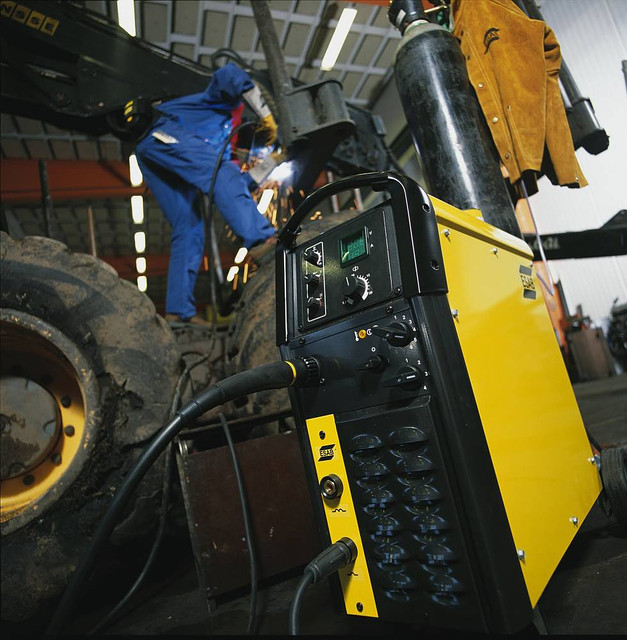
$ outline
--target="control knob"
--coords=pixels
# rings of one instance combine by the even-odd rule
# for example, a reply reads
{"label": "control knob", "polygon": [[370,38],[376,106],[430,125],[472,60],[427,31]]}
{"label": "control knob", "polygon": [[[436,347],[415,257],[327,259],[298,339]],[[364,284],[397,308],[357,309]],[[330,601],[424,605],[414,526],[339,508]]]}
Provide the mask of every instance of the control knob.
{"label": "control knob", "polygon": [[304,280],[307,285],[313,287],[311,288],[316,288],[320,282],[320,273],[308,273],[304,275]]}
{"label": "control knob", "polygon": [[315,312],[322,308],[323,303],[322,296],[318,297],[309,297],[306,304],[307,309],[312,312]]}
{"label": "control knob", "polygon": [[421,386],[424,373],[416,367],[408,365],[403,367],[393,376],[383,381],[383,385],[387,387],[397,387],[409,390],[417,389]]}
{"label": "control knob", "polygon": [[415,336],[413,328],[408,323],[398,321],[400,322],[392,322],[388,327],[372,326],[372,333],[383,338],[392,346],[401,347],[406,346],[412,342]]}
{"label": "control knob", "polygon": [[311,264],[315,266],[321,266],[322,261],[322,257],[321,252],[313,247],[309,247],[304,251],[303,256],[306,261]]}
{"label": "control knob", "polygon": [[364,278],[352,274],[345,277],[342,286],[342,293],[346,302],[353,305],[358,300],[362,299],[367,288],[367,284]]}

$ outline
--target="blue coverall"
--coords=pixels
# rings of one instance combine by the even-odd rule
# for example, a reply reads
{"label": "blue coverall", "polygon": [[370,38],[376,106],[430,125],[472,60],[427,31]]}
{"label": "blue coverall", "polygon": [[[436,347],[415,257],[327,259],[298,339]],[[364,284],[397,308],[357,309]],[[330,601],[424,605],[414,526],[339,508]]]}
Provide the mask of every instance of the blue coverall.
{"label": "blue coverall", "polygon": [[[151,130],[136,146],[136,156],[145,181],[172,226],[171,246],[166,295],[166,312],[187,320],[196,314],[194,288],[204,249],[204,225],[200,211],[198,191],[207,194],[220,150],[231,130],[232,112],[242,103],[241,94],[254,86],[249,75],[233,63],[229,63],[215,72],[206,90],[202,93],[182,97],[163,103],[157,108],[161,113]],[[249,181],[230,160],[228,147],[217,173],[213,194],[214,201],[221,214],[234,233],[241,238],[244,246],[248,248],[274,235],[275,230],[264,216],[259,213],[248,189]]]}

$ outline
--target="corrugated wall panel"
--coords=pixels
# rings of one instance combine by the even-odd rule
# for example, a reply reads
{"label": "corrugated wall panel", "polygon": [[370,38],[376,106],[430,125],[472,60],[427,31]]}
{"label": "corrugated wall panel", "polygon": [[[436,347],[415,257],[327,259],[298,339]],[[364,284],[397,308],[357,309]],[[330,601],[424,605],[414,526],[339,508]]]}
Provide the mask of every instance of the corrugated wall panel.
{"label": "corrugated wall panel", "polygon": [[[560,44],[563,56],[582,94],[590,98],[599,121],[610,136],[610,148],[596,157],[581,149],[576,154],[590,185],[579,191],[554,186],[545,178],[541,179],[539,193],[531,197],[531,205],[541,233],[572,231],[599,227],[620,210],[627,208],[627,98],[622,63],[627,57],[625,38],[627,31],[627,2],[623,0],[542,0],[540,8],[547,23],[554,31]],[[551,265],[552,272],[562,280],[570,311],[574,313],[577,303],[600,326],[605,326],[614,298],[627,303],[627,256],[606,258],[553,261]]]}

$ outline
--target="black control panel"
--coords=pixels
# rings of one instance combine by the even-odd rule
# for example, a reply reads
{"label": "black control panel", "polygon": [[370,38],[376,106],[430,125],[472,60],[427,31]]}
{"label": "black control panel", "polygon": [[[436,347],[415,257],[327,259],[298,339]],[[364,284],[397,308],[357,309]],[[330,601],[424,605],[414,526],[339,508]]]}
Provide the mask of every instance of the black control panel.
{"label": "black control panel", "polygon": [[[335,492],[317,482],[324,458],[315,446],[307,424],[332,417],[337,434],[335,445],[341,449],[344,469],[332,472],[335,485],[349,487],[360,537],[378,617],[415,624],[479,631],[513,632],[530,620],[531,608],[446,294],[446,283],[434,207],[425,192],[408,177],[389,173],[358,176],[325,187],[304,202],[279,238],[284,246],[277,254],[277,340],[284,358],[315,357],[320,367],[318,384],[290,391],[316,514],[323,532],[333,525],[324,504],[337,498]],[[323,195],[369,183],[390,193],[391,199],[298,246],[298,223]]]}
{"label": "black control panel", "polygon": [[400,285],[400,276],[393,272],[389,257],[389,236],[394,234],[390,208],[388,206],[374,209],[356,219],[329,231],[312,242],[303,244],[297,251],[298,261],[297,294],[300,301],[299,312],[299,326],[305,329],[331,321],[389,298],[393,295],[394,287]]}

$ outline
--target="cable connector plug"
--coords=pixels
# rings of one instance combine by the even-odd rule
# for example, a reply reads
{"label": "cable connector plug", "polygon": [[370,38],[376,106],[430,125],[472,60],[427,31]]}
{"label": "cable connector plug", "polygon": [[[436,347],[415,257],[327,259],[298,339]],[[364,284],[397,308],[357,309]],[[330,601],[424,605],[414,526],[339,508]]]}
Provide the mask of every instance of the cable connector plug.
{"label": "cable connector plug", "polygon": [[343,537],[322,552],[304,568],[304,574],[310,573],[313,578],[313,583],[316,583],[354,561],[357,556],[357,548],[354,542],[348,537]]}
{"label": "cable connector plug", "polygon": [[316,386],[320,384],[320,364],[316,358],[312,356],[300,356],[290,363],[294,368],[294,379],[293,386],[297,387],[312,386]]}
{"label": "cable connector plug", "polygon": [[322,552],[305,567],[303,575],[297,587],[296,592],[290,607],[288,626],[290,635],[298,635],[300,611],[304,594],[309,585],[318,582],[324,578],[345,567],[356,559],[358,551],[354,542],[349,538],[343,537]]}

